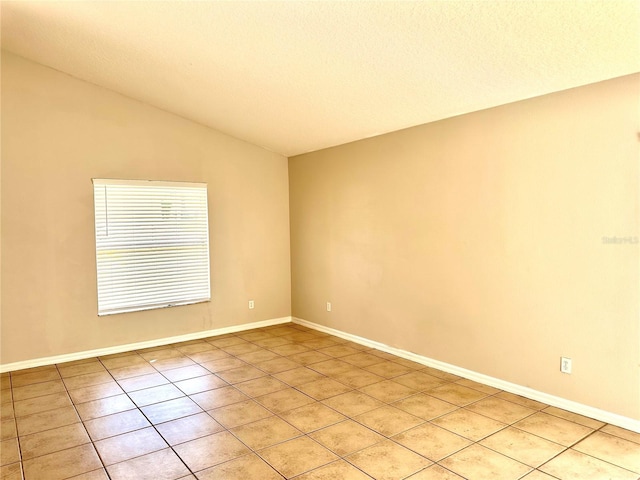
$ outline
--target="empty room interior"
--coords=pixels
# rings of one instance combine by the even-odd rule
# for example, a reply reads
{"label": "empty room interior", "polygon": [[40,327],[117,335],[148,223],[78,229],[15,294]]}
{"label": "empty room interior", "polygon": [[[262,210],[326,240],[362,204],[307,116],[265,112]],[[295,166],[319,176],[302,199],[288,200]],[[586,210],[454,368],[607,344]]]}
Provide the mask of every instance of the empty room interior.
{"label": "empty room interior", "polygon": [[640,480],[640,260],[639,256],[640,64],[640,3],[633,1],[451,1],[152,2],[0,2],[2,25],[1,79],[0,478],[14,480],[237,479],[358,480]]}

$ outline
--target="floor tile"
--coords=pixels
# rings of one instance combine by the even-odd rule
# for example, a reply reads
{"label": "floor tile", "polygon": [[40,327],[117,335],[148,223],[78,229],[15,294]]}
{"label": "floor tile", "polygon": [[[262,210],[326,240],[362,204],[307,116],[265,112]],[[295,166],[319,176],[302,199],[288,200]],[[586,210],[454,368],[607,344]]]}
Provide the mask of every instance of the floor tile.
{"label": "floor tile", "polygon": [[198,472],[198,480],[245,480],[249,479],[272,480],[281,480],[284,478],[278,473],[274,469],[255,454],[249,454],[204,470]]}
{"label": "floor tile", "polygon": [[54,368],[37,371],[30,373],[15,375],[12,374],[11,379],[11,384],[13,388],[18,387],[55,380],[59,380],[61,378],[55,366]]}
{"label": "floor tile", "polygon": [[634,472],[640,475],[640,446],[633,442],[601,432],[596,432],[574,446],[573,449],[585,454],[595,457]]}
{"label": "floor tile", "polygon": [[228,386],[227,382],[224,381],[215,375],[209,373],[209,374],[186,380],[175,382],[175,386],[179,388],[183,392],[188,395],[193,395],[193,394]]}
{"label": "floor tile", "polygon": [[64,407],[23,417],[16,418],[18,433],[20,436],[27,435],[75,423],[81,421],[78,416],[74,407]]}
{"label": "floor tile", "polygon": [[6,440],[12,438],[17,437],[17,431],[16,422],[15,418],[11,418],[4,420],[0,421],[0,440]]}
{"label": "floor tile", "polygon": [[552,477],[549,475],[538,470],[535,470],[528,474],[523,477],[522,480],[556,480],[556,477]]}
{"label": "floor tile", "polygon": [[[11,388],[8,388],[0,390],[0,406],[6,403],[11,403],[13,400],[13,391]],[[20,387],[23,388],[27,388],[30,386],[25,386],[27,387]],[[33,384],[36,385],[40,385],[38,384]]]}
{"label": "floor tile", "polygon": [[432,462],[404,447],[394,442],[387,440],[348,456],[346,460],[377,480],[398,480],[403,479],[429,466]]}
{"label": "floor tile", "polygon": [[482,445],[532,467],[537,467],[563,451],[565,447],[561,445],[512,427],[509,427],[481,441]]}
{"label": "floor tile", "polygon": [[258,363],[274,359],[279,357],[280,355],[272,351],[268,350],[260,350],[240,355],[237,358],[252,365]]}
{"label": "floor tile", "polygon": [[306,395],[298,391],[290,388],[289,388],[255,398],[255,400],[269,410],[275,413],[279,413],[293,409],[313,402],[314,400]]}
{"label": "floor tile", "polygon": [[201,367],[202,366],[211,372],[217,374],[226,370],[237,368],[248,364],[234,357],[229,356],[222,358],[213,360],[201,363]]}
{"label": "floor tile", "polygon": [[282,357],[255,364],[255,366],[263,371],[272,375],[299,367],[301,365],[290,359],[285,357]]}
{"label": "floor tile", "polygon": [[394,441],[431,460],[436,462],[472,444],[472,442],[465,438],[430,423],[426,423],[413,428],[393,437]]}
{"label": "floor tile", "polygon": [[359,350],[354,349],[350,347],[343,345],[334,345],[336,346],[331,346],[319,349],[318,352],[328,355],[332,357],[339,358],[359,353]]}
{"label": "floor tile", "polygon": [[26,400],[15,401],[14,406],[15,416],[19,417],[38,413],[59,408],[71,406],[72,404],[71,400],[66,392],[59,392],[57,393],[31,398]]}
{"label": "floor tile", "polygon": [[542,471],[562,480],[601,480],[605,479],[626,480],[637,480],[638,474],[619,467],[582,453],[569,449],[539,468]]}
{"label": "floor tile", "polygon": [[595,430],[600,428],[605,425],[605,423],[577,414],[559,408],[553,407],[548,407],[543,410],[543,413],[556,416],[579,424]]}
{"label": "floor tile", "polygon": [[338,459],[336,455],[307,437],[300,437],[265,449],[260,451],[259,455],[268,463],[285,477],[290,478],[314,469]]}
{"label": "floor tile", "polygon": [[151,374],[158,371],[149,363],[144,364],[124,367],[116,369],[112,369],[108,372],[113,376],[114,379],[118,381],[139,376]]}
{"label": "floor tile", "polygon": [[302,475],[298,476],[295,480],[367,480],[371,480],[371,477],[370,477],[343,460],[339,460],[318,468]]}
{"label": "floor tile", "polygon": [[41,479],[54,480],[60,480],[69,478],[87,472],[100,469],[102,465],[93,445],[86,444],[57,452],[37,457],[23,462],[24,471],[26,480],[37,480]]}
{"label": "floor tile", "polygon": [[298,390],[311,397],[316,400],[321,400],[347,392],[353,389],[344,384],[326,377],[314,381],[297,386],[297,390]]}
{"label": "floor tile", "polygon": [[321,403],[315,402],[279,414],[279,416],[289,423],[303,432],[308,433],[334,424],[343,421],[346,417]]}
{"label": "floor tile", "polygon": [[309,348],[300,344],[286,344],[278,346],[271,347],[268,349],[272,352],[282,356],[288,356],[305,352],[310,350]]}
{"label": "floor tile", "polygon": [[209,410],[248,400],[250,398],[232,386],[228,386],[191,395],[190,398],[200,406],[203,410]]}
{"label": "floor tile", "polygon": [[196,472],[250,453],[250,450],[229,432],[224,431],[177,445],[173,448],[179,456],[192,471]]}
{"label": "floor tile", "polygon": [[535,413],[536,411],[520,405],[494,397],[488,397],[465,407],[466,409],[474,412],[508,424],[514,423]]}
{"label": "floor tile", "polygon": [[349,370],[340,372],[340,373],[331,374],[331,378],[344,384],[352,388],[359,388],[384,381],[384,378],[359,368],[354,368]]}
{"label": "floor tile", "polygon": [[392,361],[386,361],[363,368],[370,372],[388,379],[392,378],[408,373],[412,371],[412,369],[401,365]]}
{"label": "floor tile", "polygon": [[444,416],[436,418],[431,422],[437,425],[473,441],[478,441],[506,427],[507,425],[484,416],[479,415],[464,409],[460,409]]}
{"label": "floor tile", "polygon": [[227,347],[233,345],[248,343],[247,341],[240,338],[234,335],[229,336],[223,336],[219,338],[216,337],[206,341],[209,343],[219,348]]}
{"label": "floor tile", "polygon": [[288,385],[271,376],[263,376],[244,382],[235,384],[235,387],[249,397],[255,397],[264,395],[288,388]]}
{"label": "floor tile", "polygon": [[112,370],[120,368],[133,366],[140,365],[145,365],[148,363],[141,355],[135,354],[121,356],[117,357],[107,358],[101,359],[101,362],[107,369]]}
{"label": "floor tile", "polygon": [[461,377],[432,367],[426,366],[419,370],[426,373],[451,382],[453,382],[461,379]]}
{"label": "floor tile", "polygon": [[449,383],[435,388],[428,391],[428,394],[435,397],[452,404],[463,406],[467,405],[487,397],[487,394],[478,391],[464,386],[453,383]]}
{"label": "floor tile", "polygon": [[291,341],[281,337],[274,337],[265,339],[257,340],[253,342],[263,348],[269,348],[285,344],[293,343]]}
{"label": "floor tile", "polygon": [[363,449],[385,440],[385,437],[354,421],[350,420],[347,420],[311,433],[309,436],[325,447],[341,457]]}
{"label": "floor tile", "polygon": [[275,378],[291,386],[296,386],[300,385],[321,379],[326,377],[321,374],[307,367],[300,367],[294,369],[285,371],[274,375]]}
{"label": "floor tile", "polygon": [[0,441],[0,465],[6,465],[20,461],[20,450],[18,445],[18,441],[16,438]]}
{"label": "floor tile", "polygon": [[85,426],[92,440],[95,441],[118,435],[147,427],[151,425],[139,410],[135,409],[109,415],[93,419],[85,422]]}
{"label": "floor tile", "polygon": [[529,432],[565,446],[569,446],[590,434],[593,430],[589,428],[558,417],[539,412],[513,425],[517,428]]}
{"label": "floor tile", "polygon": [[[331,338],[317,338],[305,341],[300,343],[310,349],[316,349],[325,348],[331,346],[338,345],[338,342],[335,341],[333,337]],[[331,357],[327,355],[328,358],[332,358]]]}
{"label": "floor tile", "polygon": [[205,412],[181,418],[168,422],[163,423],[156,426],[157,430],[169,445],[175,445],[216,433],[224,429],[221,425]]}
{"label": "floor tile", "polygon": [[257,450],[271,446],[302,435],[301,432],[277,416],[271,416],[255,422],[247,424],[229,430],[245,444],[254,450]]}
{"label": "floor tile", "polygon": [[377,356],[369,354],[365,352],[357,352],[357,353],[343,357],[340,359],[357,367],[364,368],[375,364],[384,362],[384,360]]}
{"label": "floor tile", "polygon": [[167,384],[170,383],[163,375],[157,372],[125,379],[121,379],[117,382],[125,392],[131,392],[149,388]]}
{"label": "floor tile", "polygon": [[393,379],[394,382],[404,385],[417,391],[423,391],[433,389],[446,383],[446,381],[423,372],[417,371],[411,371],[411,372],[398,376]]}
{"label": "floor tile", "polygon": [[101,468],[102,469],[95,470],[81,474],[77,476],[72,477],[68,480],[109,480],[108,476],[105,469]]}
{"label": "floor tile", "polygon": [[183,367],[191,366],[195,366],[196,364],[192,359],[186,356],[179,356],[181,357],[168,358],[159,360],[151,361],[150,363],[152,367],[161,372],[165,372],[169,370],[176,369]]}
{"label": "floor tile", "polygon": [[494,395],[498,398],[513,402],[535,410],[541,410],[548,407],[546,404],[533,400],[517,395],[504,391]]}
{"label": "floor tile", "polygon": [[322,401],[322,403],[344,415],[351,417],[358,415],[382,406],[384,405],[384,403],[364,393],[357,391],[351,391]]}
{"label": "floor tile", "polygon": [[425,420],[430,420],[454,411],[458,409],[459,407],[426,394],[418,394],[400,400],[391,404],[393,406]]}
{"label": "floor tile", "polygon": [[205,375],[210,374],[210,372],[199,365],[192,365],[168,370],[163,372],[163,375],[172,382],[177,382],[183,380],[187,380],[193,378],[199,377]]}
{"label": "floor tile", "polygon": [[108,466],[107,469],[111,480],[174,480],[188,475],[189,471],[175,453],[170,449],[164,449],[120,463]]}
{"label": "floor tile", "polygon": [[481,383],[476,382],[472,380],[463,378],[454,382],[458,385],[460,385],[477,390],[488,395],[494,395],[502,391],[501,390]]}
{"label": "floor tile", "polygon": [[331,359],[320,362],[314,363],[306,366],[322,374],[327,375],[332,375],[342,373],[352,369],[353,365],[338,359]]}
{"label": "floor tile", "polygon": [[635,443],[640,444],[640,433],[633,432],[622,428],[611,425],[606,425],[600,430],[601,432],[616,436],[623,439],[631,441]]}
{"label": "floor tile", "polygon": [[25,460],[52,453],[85,444],[90,443],[90,439],[84,427],[80,422],[73,424],[44,431],[30,435],[20,437],[20,446],[22,454],[22,458]]}
{"label": "floor tile", "polygon": [[120,386],[114,380],[109,382],[80,388],[73,390],[69,390],[69,395],[74,404],[78,404],[122,394],[125,393]]}
{"label": "floor tile", "polygon": [[465,480],[464,478],[444,468],[439,465],[433,465],[423,470],[418,473],[407,478],[406,480]]}
{"label": "floor tile", "polygon": [[72,365],[58,364],[58,370],[60,374],[63,378],[85,374],[101,372],[105,371],[104,366],[99,362],[91,362],[87,363]]}
{"label": "floor tile", "polygon": [[186,396],[182,391],[172,384],[165,384],[167,385],[162,385],[128,393],[129,396],[138,407],[146,406],[153,404]]}
{"label": "floor tile", "polygon": [[84,421],[133,409],[136,407],[126,394],[104,398],[76,405],[76,408],[81,419]]}
{"label": "floor tile", "polygon": [[186,355],[195,353],[199,353],[205,351],[210,351],[215,349],[216,347],[208,343],[204,342],[199,342],[191,344],[182,346],[176,346],[177,350]]}
{"label": "floor tile", "polygon": [[456,473],[469,480],[482,480],[496,478],[503,480],[515,480],[519,479],[527,473],[532,470],[532,468],[479,445],[472,445],[448,457],[440,462],[442,466]]}
{"label": "floor tile", "polygon": [[163,402],[140,408],[152,424],[157,424],[202,412],[202,409],[195,403],[187,397],[176,399]]}
{"label": "floor tile", "polygon": [[221,347],[221,349],[230,354],[236,356],[253,352],[258,351],[262,349],[262,347],[252,343],[247,342],[247,343],[233,345],[225,347]]}
{"label": "floor tile", "polygon": [[246,400],[240,402],[217,408],[212,410],[208,410],[208,414],[226,428],[229,429],[243,425],[272,416],[274,414],[253,400]]}
{"label": "floor tile", "polygon": [[0,478],[3,480],[23,480],[22,469],[22,463],[14,463],[4,466],[0,466]]}
{"label": "floor tile", "polygon": [[104,383],[108,383],[113,381],[113,377],[107,372],[98,372],[96,373],[91,373],[67,378],[63,379],[64,384],[68,390],[73,390],[81,388]]}
{"label": "floor tile", "polygon": [[180,351],[174,348],[166,348],[164,349],[160,349],[149,351],[145,353],[140,353],[141,357],[148,362],[152,362],[160,360],[181,357],[185,356]]}
{"label": "floor tile", "polygon": [[240,367],[223,371],[217,374],[220,378],[230,384],[236,384],[241,382],[245,382],[256,378],[265,376],[267,374],[261,370],[250,365],[246,365],[241,367]]}
{"label": "floor tile", "polygon": [[95,446],[102,460],[106,466],[110,465],[166,448],[168,446],[154,428],[149,427],[94,442]]}
{"label": "floor tile", "polygon": [[331,359],[331,357],[327,355],[315,351],[306,352],[295,354],[288,357],[291,360],[301,365],[306,366],[323,361]]}
{"label": "floor tile", "polygon": [[414,427],[425,422],[423,420],[404,411],[388,405],[376,409],[370,411],[353,418],[358,422],[385,436],[391,436]]}
{"label": "floor tile", "polygon": [[212,347],[216,349],[195,353],[191,353],[185,354],[195,362],[201,364],[217,360],[228,358],[232,358],[229,354],[212,346]]}
{"label": "floor tile", "polygon": [[417,393],[417,391],[404,385],[399,384],[392,380],[387,380],[370,385],[360,388],[362,392],[385,403],[391,403],[407,397]]}
{"label": "floor tile", "polygon": [[5,403],[1,405],[0,406],[0,420],[7,420],[5,419],[15,418],[14,408],[13,407],[13,403]]}
{"label": "floor tile", "polygon": [[11,390],[2,390],[9,392],[13,391],[13,400],[17,401],[24,400],[39,396],[62,392],[66,390],[65,386],[61,379],[60,380],[56,380],[28,385],[21,387],[16,387]]}

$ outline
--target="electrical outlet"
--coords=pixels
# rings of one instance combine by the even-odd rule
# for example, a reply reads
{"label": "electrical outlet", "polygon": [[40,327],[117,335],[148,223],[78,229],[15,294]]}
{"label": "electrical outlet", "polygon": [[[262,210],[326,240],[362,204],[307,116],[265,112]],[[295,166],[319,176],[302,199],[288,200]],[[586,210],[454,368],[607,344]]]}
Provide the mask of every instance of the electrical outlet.
{"label": "electrical outlet", "polygon": [[331,302],[327,302],[326,305],[327,312],[331,312],[332,311],[332,307]]}
{"label": "electrical outlet", "polygon": [[562,373],[571,374],[572,372],[572,359],[570,358],[565,357],[561,357],[561,365],[560,370]]}
{"label": "electrical outlet", "polygon": [[255,309],[253,308],[255,307],[254,300],[249,300],[248,304],[248,308],[251,309]]}

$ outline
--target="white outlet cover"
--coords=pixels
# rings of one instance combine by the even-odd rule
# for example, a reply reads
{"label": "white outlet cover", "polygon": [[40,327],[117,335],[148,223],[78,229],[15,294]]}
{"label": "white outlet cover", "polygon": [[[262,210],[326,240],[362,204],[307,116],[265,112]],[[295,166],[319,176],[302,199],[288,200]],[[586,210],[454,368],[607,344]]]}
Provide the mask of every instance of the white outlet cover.
{"label": "white outlet cover", "polygon": [[560,369],[562,373],[571,374],[572,370],[572,359],[567,357],[561,357],[561,364]]}

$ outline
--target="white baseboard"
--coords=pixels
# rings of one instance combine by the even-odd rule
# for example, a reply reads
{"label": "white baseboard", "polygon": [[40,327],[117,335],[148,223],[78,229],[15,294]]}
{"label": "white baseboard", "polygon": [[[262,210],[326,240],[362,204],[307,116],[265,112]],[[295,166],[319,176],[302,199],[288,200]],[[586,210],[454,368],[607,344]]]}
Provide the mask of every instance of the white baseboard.
{"label": "white baseboard", "polygon": [[193,340],[214,336],[243,331],[291,322],[293,318],[289,316],[233,326],[169,337],[140,342],[121,345],[54,356],[44,357],[0,365],[0,373],[23,369],[72,361],[124,352]]}
{"label": "white baseboard", "polygon": [[298,318],[292,317],[292,322],[366,346],[380,350],[397,356],[412,361],[450,373],[521,396],[588,417],[639,433],[640,433],[640,420],[637,420],[549,394],[466,369],[390,346],[338,330]]}

